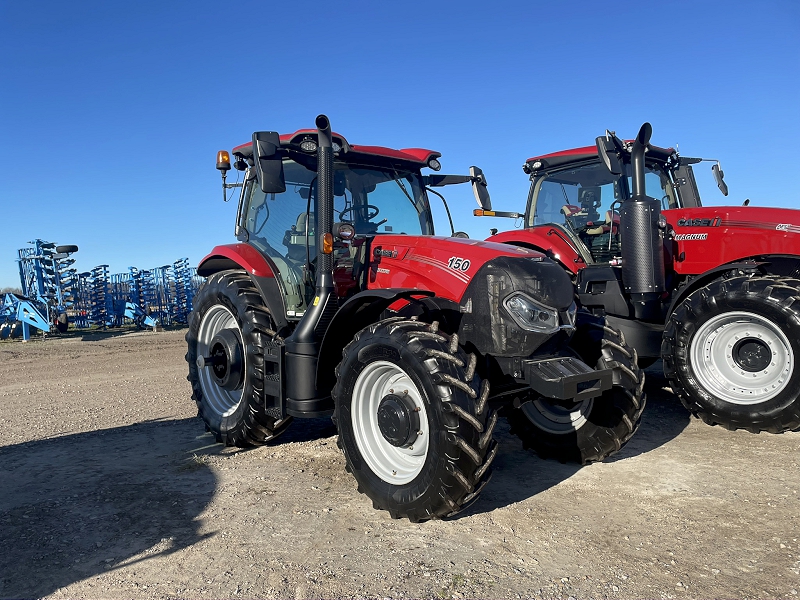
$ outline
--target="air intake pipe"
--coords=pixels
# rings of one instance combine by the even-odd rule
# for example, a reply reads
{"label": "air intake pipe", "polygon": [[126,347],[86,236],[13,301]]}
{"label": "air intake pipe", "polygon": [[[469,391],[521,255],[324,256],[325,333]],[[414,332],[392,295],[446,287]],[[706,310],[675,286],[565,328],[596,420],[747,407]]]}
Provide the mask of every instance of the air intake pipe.
{"label": "air intake pipe", "polygon": [[292,334],[285,341],[286,374],[291,374],[286,381],[287,413],[296,416],[310,416],[326,414],[330,406],[330,390],[316,390],[316,372],[321,341],[338,307],[333,276],[333,256],[330,250],[326,253],[326,245],[332,245],[333,211],[333,147],[329,119],[324,114],[315,118],[318,134],[318,151],[316,221],[317,264],[315,297],[308,307],[304,316]]}
{"label": "air intake pipe", "polygon": [[665,289],[665,277],[663,231],[660,226],[661,216],[661,202],[646,195],[645,172],[645,154],[653,130],[649,123],[645,123],[641,128],[631,148],[632,197],[623,203],[620,212],[620,227],[622,262],[622,279],[625,290],[630,296],[634,305],[636,318],[646,320],[659,320],[661,316],[661,307],[660,298]]}
{"label": "air intake pipe", "polygon": [[318,204],[317,209],[318,213],[317,217],[318,225],[317,240],[318,254],[318,271],[317,283],[319,284],[319,274],[330,272],[332,278],[333,262],[333,257],[331,253],[324,253],[323,237],[327,234],[332,235],[333,221],[333,153],[330,123],[326,115],[321,114],[316,119],[316,124],[318,131],[318,160],[317,183],[318,188],[317,197]]}

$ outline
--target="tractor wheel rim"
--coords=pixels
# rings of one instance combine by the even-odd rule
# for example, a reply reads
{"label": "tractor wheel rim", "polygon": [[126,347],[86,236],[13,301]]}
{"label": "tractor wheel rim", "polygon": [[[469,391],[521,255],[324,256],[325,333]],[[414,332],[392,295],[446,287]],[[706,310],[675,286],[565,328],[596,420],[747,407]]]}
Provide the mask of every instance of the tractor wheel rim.
{"label": "tractor wheel rim", "polygon": [[[227,390],[220,386],[213,374],[211,365],[198,370],[199,381],[202,392],[208,406],[217,416],[224,418],[235,412],[242,400],[243,389]],[[209,357],[211,343],[217,334],[224,329],[233,329],[237,331],[241,340],[241,330],[236,319],[231,311],[225,306],[218,304],[208,309],[205,313],[200,324],[197,339],[197,356]],[[246,374],[246,357],[243,351],[243,359],[245,363],[243,369]]]}
{"label": "tractor wheel rim", "polygon": [[[395,485],[401,485],[411,482],[423,469],[428,453],[430,433],[425,403],[419,390],[407,373],[396,364],[386,361],[376,361],[367,365],[357,377],[353,390],[351,412],[353,432],[356,443],[363,458],[373,472],[385,482]],[[393,394],[407,396],[418,409],[419,429],[416,437],[410,447],[398,447],[391,444],[384,436],[379,425],[378,410],[384,398]]]}
{"label": "tractor wheel rim", "polygon": [[789,383],[795,364],[794,354],[786,334],[771,320],[751,312],[737,311],[715,316],[703,325],[693,337],[690,348],[691,366],[700,385],[709,393],[724,401],[739,405],[752,405],[767,401],[781,393]]}
{"label": "tractor wheel rim", "polygon": [[523,404],[520,408],[530,422],[540,430],[550,434],[559,435],[569,434],[578,430],[586,424],[593,407],[594,398],[587,399],[570,406],[565,406],[552,403],[544,399],[540,398]]}

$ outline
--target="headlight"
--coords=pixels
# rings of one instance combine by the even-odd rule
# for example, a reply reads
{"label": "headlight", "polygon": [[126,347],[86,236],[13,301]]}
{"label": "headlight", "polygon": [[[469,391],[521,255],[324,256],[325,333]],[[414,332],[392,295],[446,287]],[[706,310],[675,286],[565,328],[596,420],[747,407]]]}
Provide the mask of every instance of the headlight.
{"label": "headlight", "polygon": [[545,306],[535,301],[527,295],[520,292],[516,292],[510,295],[504,300],[503,305],[516,323],[523,329],[543,333],[552,333],[558,330],[560,325],[558,313],[555,309]]}

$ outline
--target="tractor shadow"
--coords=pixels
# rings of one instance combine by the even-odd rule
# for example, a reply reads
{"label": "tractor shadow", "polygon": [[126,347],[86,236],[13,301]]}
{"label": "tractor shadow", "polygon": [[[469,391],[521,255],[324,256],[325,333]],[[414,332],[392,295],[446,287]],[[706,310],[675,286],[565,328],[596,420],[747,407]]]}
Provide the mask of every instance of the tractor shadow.
{"label": "tractor shadow", "polygon": [[[531,498],[569,478],[583,468],[577,464],[562,464],[557,461],[540,459],[533,451],[523,449],[520,440],[509,432],[509,426],[505,419],[501,419],[497,425],[494,436],[500,444],[500,450],[494,462],[492,479],[474,505],[453,518],[457,519],[494,510]],[[670,389],[663,375],[660,361],[646,371],[645,391],[647,395],[647,402],[638,431],[620,452],[604,462],[611,463],[635,457],[655,449],[673,440],[690,424],[691,416]]]}
{"label": "tractor shadow", "polygon": [[0,448],[0,491],[0,597],[42,597],[71,584],[121,566],[171,554],[215,534],[201,532],[200,516],[213,497],[219,483],[205,457],[222,451],[222,445],[209,446],[206,436],[197,437],[198,419],[184,419],[140,424],[23,443]]}

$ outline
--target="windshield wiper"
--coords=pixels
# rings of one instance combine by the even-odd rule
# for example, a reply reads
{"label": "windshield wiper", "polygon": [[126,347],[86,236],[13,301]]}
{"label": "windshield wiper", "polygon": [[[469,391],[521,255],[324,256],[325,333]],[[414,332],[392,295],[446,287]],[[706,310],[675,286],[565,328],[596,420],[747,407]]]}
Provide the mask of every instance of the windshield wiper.
{"label": "windshield wiper", "polygon": [[411,203],[413,207],[417,210],[416,202],[414,201],[412,197],[407,190],[404,184],[400,181],[400,177],[397,171],[393,170],[395,176],[394,181],[400,188]]}

